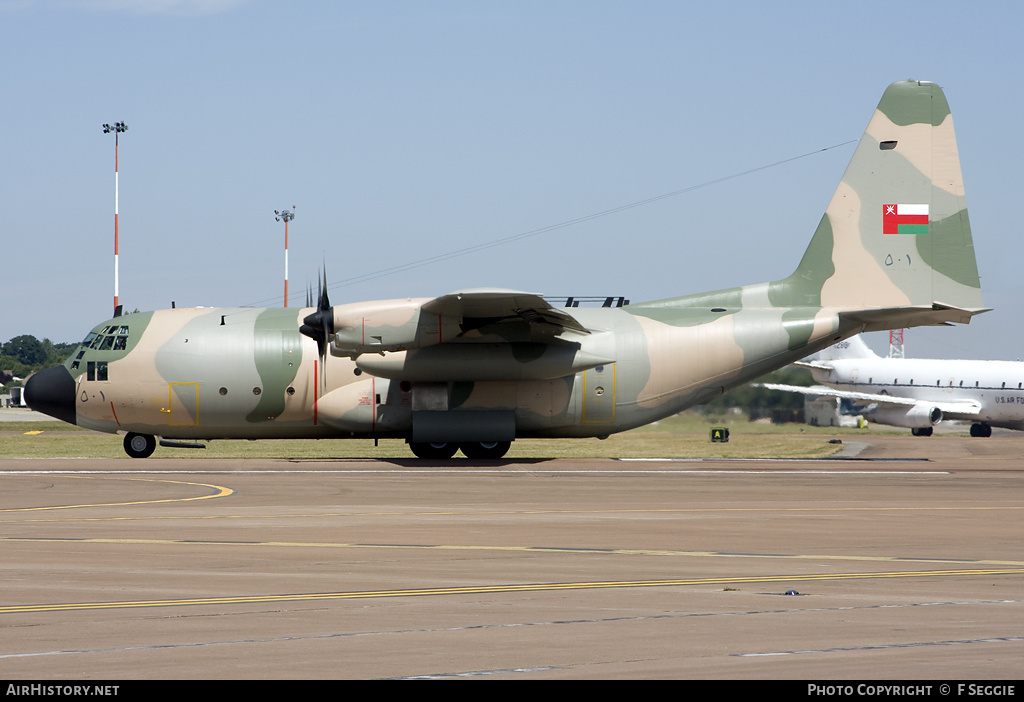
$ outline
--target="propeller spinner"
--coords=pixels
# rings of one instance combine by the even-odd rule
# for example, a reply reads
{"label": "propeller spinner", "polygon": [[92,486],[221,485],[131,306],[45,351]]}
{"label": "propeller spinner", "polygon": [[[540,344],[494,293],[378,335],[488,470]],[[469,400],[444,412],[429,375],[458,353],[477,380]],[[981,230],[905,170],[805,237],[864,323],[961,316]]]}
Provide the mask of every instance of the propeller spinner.
{"label": "propeller spinner", "polygon": [[303,323],[299,329],[300,333],[316,341],[318,346],[318,352],[321,359],[326,357],[329,341],[334,332],[334,317],[327,290],[326,273],[324,274],[322,283],[318,283],[319,291],[319,297],[317,305],[317,311],[308,315],[303,319]]}

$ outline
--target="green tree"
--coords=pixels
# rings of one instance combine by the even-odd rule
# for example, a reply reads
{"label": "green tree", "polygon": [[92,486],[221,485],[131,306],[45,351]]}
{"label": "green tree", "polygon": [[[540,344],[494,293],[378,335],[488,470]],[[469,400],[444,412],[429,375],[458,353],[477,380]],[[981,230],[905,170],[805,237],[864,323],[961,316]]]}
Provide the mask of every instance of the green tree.
{"label": "green tree", "polygon": [[721,414],[732,408],[738,408],[749,416],[763,416],[777,409],[796,410],[803,409],[805,396],[797,393],[778,391],[755,386],[761,383],[774,383],[805,386],[814,384],[810,372],[803,368],[788,366],[761,377],[752,382],[733,389],[705,405],[702,412],[706,415],[714,415]]}
{"label": "green tree", "polygon": [[36,371],[62,364],[72,354],[79,344],[73,343],[55,343],[47,339],[40,341],[31,335],[22,335],[11,339],[5,343],[0,345],[0,370],[12,370],[15,376],[23,378]]}
{"label": "green tree", "polygon": [[13,357],[4,354],[0,354],[0,370],[11,370],[15,376],[21,378],[25,377],[35,369],[22,363]]}
{"label": "green tree", "polygon": [[3,355],[12,357],[21,363],[31,366],[43,364],[47,361],[47,352],[42,342],[31,335],[23,335],[13,338],[2,346]]}
{"label": "green tree", "polygon": [[77,343],[56,343],[52,342],[48,339],[44,339],[42,343],[44,349],[46,353],[46,359],[44,363],[44,367],[50,367],[62,364],[74,351],[78,345]]}

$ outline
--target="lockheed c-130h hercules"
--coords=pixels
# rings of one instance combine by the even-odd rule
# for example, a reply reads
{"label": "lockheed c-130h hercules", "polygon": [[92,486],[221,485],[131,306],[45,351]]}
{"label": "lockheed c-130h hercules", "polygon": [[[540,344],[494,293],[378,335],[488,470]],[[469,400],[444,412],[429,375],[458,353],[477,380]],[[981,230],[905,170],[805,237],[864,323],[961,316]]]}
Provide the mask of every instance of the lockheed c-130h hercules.
{"label": "lockheed c-130h hercules", "polygon": [[984,310],[950,110],[942,90],[931,82],[905,81],[891,84],[883,96],[794,274],[776,281],[639,304],[594,308],[556,308],[539,295],[503,289],[464,290],[439,297],[331,305],[324,286],[317,306],[300,309],[213,308],[175,309],[119,316],[97,325],[65,364],[37,373],[27,384],[27,401],[32,408],[92,430],[126,433],[124,447],[131,457],[148,457],[157,443],[181,440],[303,438],[402,438],[422,458],[449,458],[458,450],[473,458],[501,458],[517,437],[603,437],[664,418],[861,332],[922,325],[965,323]]}

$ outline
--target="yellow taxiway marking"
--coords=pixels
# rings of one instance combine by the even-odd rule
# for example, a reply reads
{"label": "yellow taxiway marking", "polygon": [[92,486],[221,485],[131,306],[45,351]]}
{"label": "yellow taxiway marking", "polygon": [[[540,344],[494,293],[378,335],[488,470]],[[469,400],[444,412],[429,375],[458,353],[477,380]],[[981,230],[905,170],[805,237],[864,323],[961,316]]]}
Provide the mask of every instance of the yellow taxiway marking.
{"label": "yellow taxiway marking", "polygon": [[802,560],[898,563],[967,563],[984,566],[1024,567],[1024,561],[1016,560],[975,559],[853,555],[756,553],[668,550],[662,549],[630,549],[574,547],[520,546],[436,544],[407,544],[324,542],[305,542],[187,539],[78,538],[42,537],[0,537],[0,543],[59,543],[132,545],[252,547],[399,550],[518,552],[541,554],[569,554],[589,556],[614,555],[639,556],[663,556],[701,558]]}
{"label": "yellow taxiway marking", "polygon": [[[1,508],[0,512],[29,512],[94,507],[106,507],[153,504],[176,502],[186,502],[211,499],[223,497],[233,494],[233,490],[227,487],[210,484],[163,479],[117,477],[116,480],[125,480],[193,486],[211,489],[214,493],[199,496],[101,503],[92,503],[16,508]],[[66,476],[78,479],[110,479],[108,478],[97,478],[89,476]]]}
{"label": "yellow taxiway marking", "polygon": [[173,606],[222,605],[329,600],[485,594],[618,588],[663,587],[757,583],[823,581],[853,579],[995,575],[1024,573],[1024,569],[1002,570],[998,569],[966,570],[904,571],[868,573],[816,574],[651,580],[511,584],[484,586],[451,587],[294,594],[262,595],[103,602],[62,603],[21,605],[0,607],[0,614],[7,614],[104,609],[124,609]]}

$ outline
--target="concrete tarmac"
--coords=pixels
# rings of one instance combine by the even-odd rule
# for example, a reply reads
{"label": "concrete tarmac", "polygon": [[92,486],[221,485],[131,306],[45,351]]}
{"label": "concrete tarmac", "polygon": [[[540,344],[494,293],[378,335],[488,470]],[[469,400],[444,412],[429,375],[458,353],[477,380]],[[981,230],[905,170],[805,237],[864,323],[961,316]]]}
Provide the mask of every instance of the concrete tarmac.
{"label": "concrete tarmac", "polygon": [[888,436],[870,438],[855,460],[701,461],[539,460],[532,461],[258,460],[167,457],[169,450],[147,460],[0,460],[0,677],[10,680],[417,678],[587,679],[646,678],[864,680],[983,680],[1020,678],[1024,656],[1024,435],[1006,433],[989,438]]}

